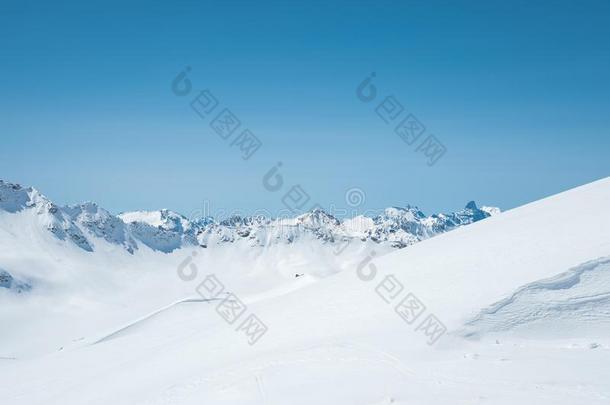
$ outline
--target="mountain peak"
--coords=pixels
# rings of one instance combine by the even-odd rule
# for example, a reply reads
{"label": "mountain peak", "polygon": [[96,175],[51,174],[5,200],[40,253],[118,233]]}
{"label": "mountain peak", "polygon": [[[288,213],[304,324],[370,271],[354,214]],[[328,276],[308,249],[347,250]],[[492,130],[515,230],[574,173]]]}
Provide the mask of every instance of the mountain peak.
{"label": "mountain peak", "polygon": [[123,246],[131,254],[142,244],[156,251],[168,252],[187,246],[222,244],[244,241],[253,246],[264,246],[271,243],[293,243],[307,234],[326,243],[332,243],[338,240],[368,240],[378,243],[388,242],[395,247],[405,247],[416,242],[470,223],[486,218],[499,212],[498,208],[488,207],[478,208],[474,201],[470,201],[463,210],[452,213],[427,216],[415,206],[386,208],[380,215],[372,217],[359,216],[349,219],[340,220],[318,207],[297,217],[272,219],[262,216],[235,216],[219,221],[211,217],[190,220],[180,214],[165,208],[154,211],[140,211],[124,212],[115,216],[92,202],[62,207],[56,205],[33,188],[23,188],[22,185],[0,181],[0,210],[15,213],[34,206],[39,223],[61,240],[70,240],[86,251],[92,251],[98,242],[95,238],[102,239],[111,244]]}
{"label": "mountain peak", "polygon": [[465,209],[478,210],[478,208],[475,202],[476,201],[471,201],[466,204]]}
{"label": "mountain peak", "polygon": [[17,183],[5,182],[4,180],[0,180],[0,209],[5,211],[14,213],[31,207],[44,205],[50,207],[52,204],[48,199],[37,190],[31,187],[24,187]]}
{"label": "mountain peak", "polygon": [[314,208],[314,209],[297,217],[297,222],[310,226],[316,226],[318,227],[324,224],[328,224],[339,225],[340,223],[337,218],[336,218],[320,208]]}

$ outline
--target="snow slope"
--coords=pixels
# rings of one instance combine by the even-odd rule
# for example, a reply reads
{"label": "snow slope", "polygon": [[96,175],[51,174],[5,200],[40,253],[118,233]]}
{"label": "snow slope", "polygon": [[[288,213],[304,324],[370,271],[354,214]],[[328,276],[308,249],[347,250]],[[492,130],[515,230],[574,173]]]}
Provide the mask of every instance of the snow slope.
{"label": "snow slope", "polygon": [[[0,290],[0,323],[9,327],[0,337],[0,397],[5,404],[330,404],[438,404],[457,403],[528,404],[605,404],[609,402],[610,333],[607,300],[610,289],[610,177],[436,236],[402,250],[380,251],[382,246],[372,241],[338,252],[331,247],[304,243],[269,247],[256,252],[251,249],[179,249],[170,254],[141,249],[132,255],[113,252],[108,246],[93,255],[37,234],[26,236],[2,217],[0,242],[30,246],[28,251],[0,251],[0,256],[21,274],[36,280],[41,264],[47,267],[45,280],[55,280],[54,285],[39,287],[44,294],[16,294]],[[231,293],[248,306],[245,315],[230,325],[218,314],[216,301],[203,302],[196,289],[213,272]],[[238,326],[247,314],[256,314],[269,329],[253,346]],[[411,324],[411,312],[401,319],[395,308],[410,292],[425,308]],[[432,314],[448,328],[438,337],[424,322]],[[24,271],[23,257],[34,270]]]}

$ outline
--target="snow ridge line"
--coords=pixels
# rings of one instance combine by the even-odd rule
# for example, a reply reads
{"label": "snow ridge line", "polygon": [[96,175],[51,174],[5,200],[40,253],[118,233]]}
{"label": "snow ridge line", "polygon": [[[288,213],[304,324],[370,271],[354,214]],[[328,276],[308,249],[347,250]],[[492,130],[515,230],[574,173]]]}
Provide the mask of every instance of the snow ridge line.
{"label": "snow ridge line", "polygon": [[123,332],[148,320],[178,305],[191,302],[205,302],[218,301],[223,299],[221,298],[214,298],[210,299],[198,298],[186,298],[174,302],[165,306],[138,319],[96,340],[88,345],[95,345],[112,339]]}
{"label": "snow ridge line", "polygon": [[[552,317],[558,312],[564,313],[573,312],[576,320],[579,313],[583,316],[582,320],[590,320],[597,316],[602,316],[609,311],[604,305],[610,301],[610,287],[607,283],[610,257],[606,256],[583,263],[555,276],[530,283],[520,287],[508,297],[480,310],[477,315],[466,321],[459,335],[469,338],[497,330],[505,330],[515,328],[521,325]],[[535,300],[544,293],[545,305]],[[594,282],[589,277],[603,277]],[[582,311],[597,311],[601,314],[587,313]],[[595,285],[596,289],[591,290],[591,285]],[[584,278],[587,273],[591,275]]]}
{"label": "snow ridge line", "polygon": [[482,310],[477,317],[466,323],[469,324],[476,322],[486,315],[492,315],[515,301],[519,295],[526,291],[537,290],[553,290],[568,289],[573,287],[581,281],[581,276],[586,272],[591,271],[604,264],[610,263],[610,257],[603,257],[582,264],[574,267],[564,272],[550,278],[537,281],[525,285],[516,290],[510,297],[501,300]]}

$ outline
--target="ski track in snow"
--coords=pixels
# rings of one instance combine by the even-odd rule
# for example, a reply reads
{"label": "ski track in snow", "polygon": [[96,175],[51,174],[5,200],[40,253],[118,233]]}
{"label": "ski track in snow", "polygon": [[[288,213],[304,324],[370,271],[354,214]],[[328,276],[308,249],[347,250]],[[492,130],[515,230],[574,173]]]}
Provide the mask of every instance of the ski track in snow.
{"label": "ski track in snow", "polygon": [[[176,385],[167,390],[159,400],[143,402],[148,405],[167,405],[186,402],[198,397],[202,392],[213,391],[220,393],[226,393],[253,382],[252,396],[260,399],[262,404],[268,404],[268,396],[265,386],[265,375],[276,375],[281,374],[283,369],[315,367],[350,367],[356,369],[366,369],[375,368],[383,370],[386,374],[393,374],[406,381],[415,375],[414,371],[406,367],[400,359],[382,350],[364,345],[345,342],[336,342],[331,344],[300,348],[288,353],[275,354],[273,360],[243,362],[207,375],[194,378]],[[253,398],[251,403],[259,403]]]}

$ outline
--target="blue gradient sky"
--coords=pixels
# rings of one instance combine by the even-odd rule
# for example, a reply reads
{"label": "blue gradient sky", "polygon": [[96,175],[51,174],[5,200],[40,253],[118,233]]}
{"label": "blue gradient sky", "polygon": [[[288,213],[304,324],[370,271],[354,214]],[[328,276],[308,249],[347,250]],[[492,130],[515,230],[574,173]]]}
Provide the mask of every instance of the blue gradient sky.
{"label": "blue gradient sky", "polygon": [[[363,209],[415,203],[428,213],[459,209],[470,199],[506,209],[610,175],[610,5],[609,1],[567,2],[395,2],[304,2],[300,4],[245,2],[140,2],[63,3],[2,1],[0,16],[0,112],[0,178],[37,187],[59,204],[93,200],[115,213],[126,210],[168,208],[187,214],[209,200],[214,209],[280,209],[283,191],[272,193],[262,187],[261,177],[279,160],[286,185],[300,184],[321,206],[344,206],[344,191],[355,186],[367,192]],[[188,107],[189,97],[178,98],[169,90],[172,79],[187,65],[192,67],[190,78],[196,89],[208,88],[263,141],[262,149],[247,162]],[[374,70],[380,96],[393,95],[448,147],[447,153],[433,168],[374,114],[374,107],[355,98],[356,86]]]}

